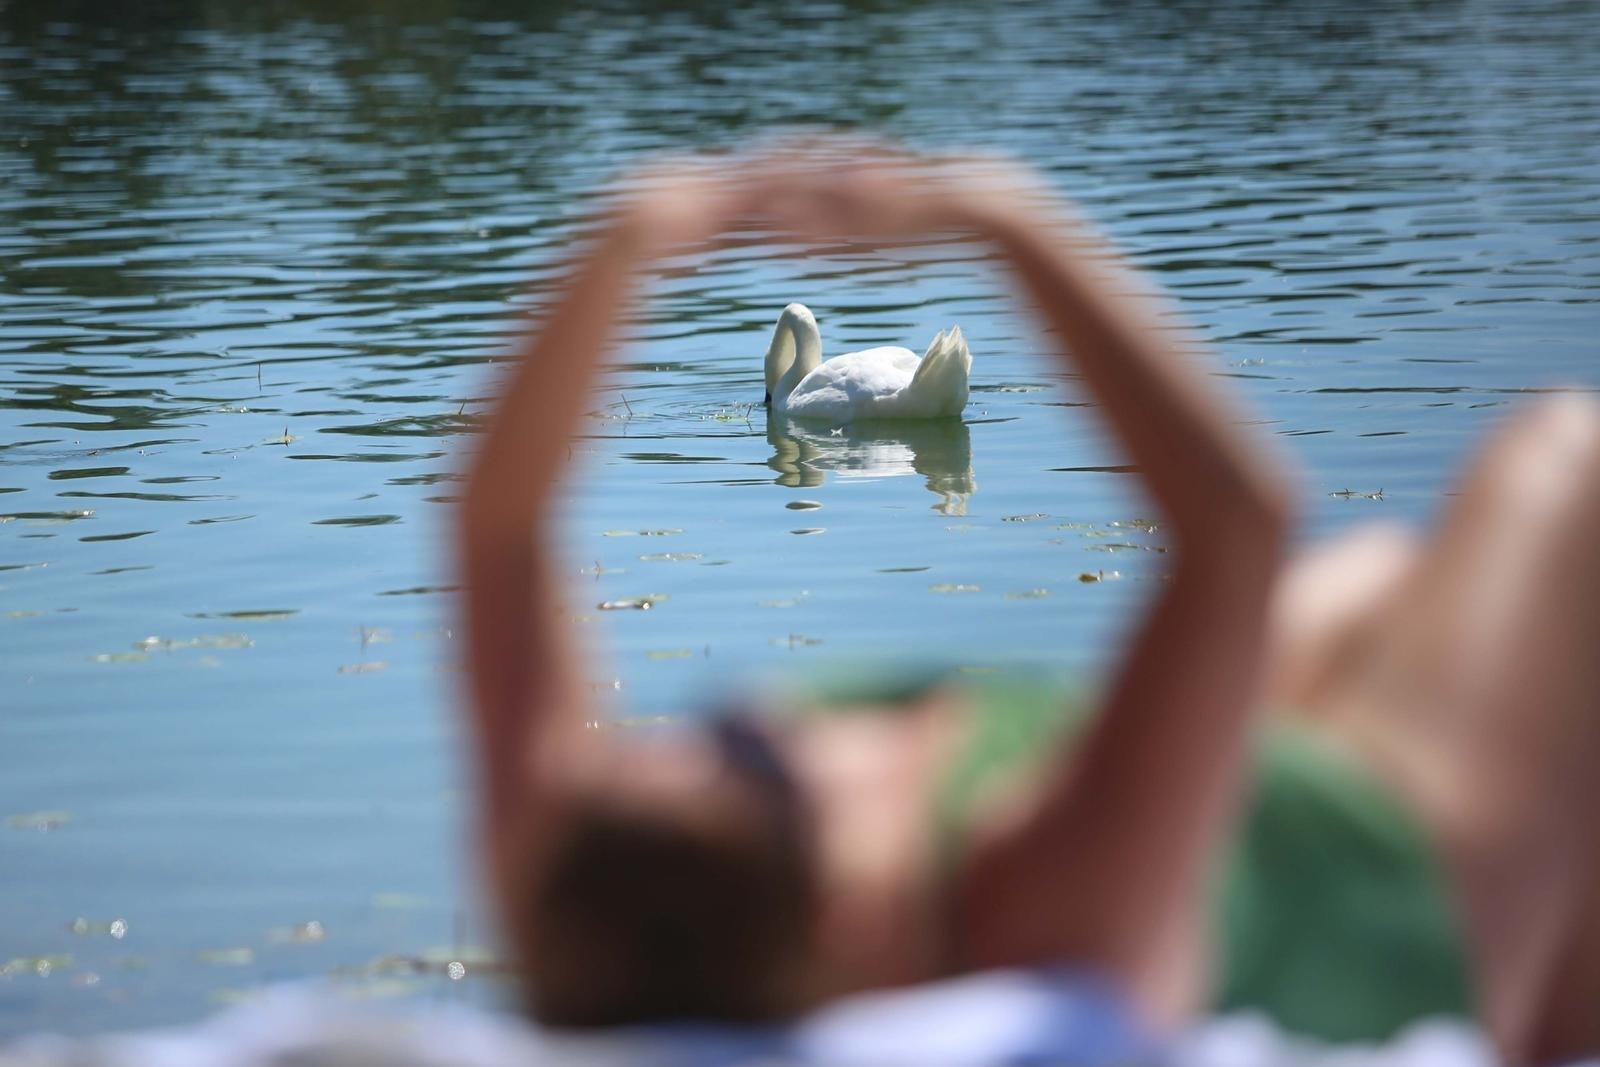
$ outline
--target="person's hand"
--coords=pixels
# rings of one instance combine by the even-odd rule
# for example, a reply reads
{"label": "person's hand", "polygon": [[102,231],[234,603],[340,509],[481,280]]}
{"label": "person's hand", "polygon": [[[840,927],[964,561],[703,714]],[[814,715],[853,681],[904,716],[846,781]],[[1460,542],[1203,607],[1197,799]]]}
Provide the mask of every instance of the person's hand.
{"label": "person's hand", "polygon": [[888,238],[922,237],[952,231],[985,231],[1002,220],[1036,212],[1052,199],[1036,176],[1019,164],[995,156],[932,157],[855,137],[817,137],[784,142],[751,161],[765,212],[782,228],[801,236]]}
{"label": "person's hand", "polygon": [[1040,226],[1061,215],[1050,192],[1034,172],[1008,158],[982,156],[927,156],[855,135],[824,135],[782,139],[744,153],[677,157],[657,161],[621,184],[613,194],[605,217],[611,233],[639,254],[649,257],[701,247],[745,221],[760,221],[803,241],[817,238],[914,239],[961,231],[991,235],[1005,225]]}
{"label": "person's hand", "polygon": [[758,213],[761,197],[758,178],[748,157],[705,155],[661,159],[623,181],[612,195],[605,217],[611,232],[646,256],[689,250],[701,246],[730,230],[739,219]]}

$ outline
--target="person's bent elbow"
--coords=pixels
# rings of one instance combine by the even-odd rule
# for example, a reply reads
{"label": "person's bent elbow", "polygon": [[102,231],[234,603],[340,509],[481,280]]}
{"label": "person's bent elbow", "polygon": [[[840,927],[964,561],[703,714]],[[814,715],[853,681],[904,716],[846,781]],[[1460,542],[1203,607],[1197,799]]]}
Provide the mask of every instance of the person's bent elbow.
{"label": "person's bent elbow", "polygon": [[1180,560],[1191,561],[1217,573],[1237,577],[1250,573],[1275,576],[1287,553],[1297,524],[1297,510],[1286,481],[1263,470],[1231,491],[1219,491],[1201,520],[1178,532],[1174,549]]}

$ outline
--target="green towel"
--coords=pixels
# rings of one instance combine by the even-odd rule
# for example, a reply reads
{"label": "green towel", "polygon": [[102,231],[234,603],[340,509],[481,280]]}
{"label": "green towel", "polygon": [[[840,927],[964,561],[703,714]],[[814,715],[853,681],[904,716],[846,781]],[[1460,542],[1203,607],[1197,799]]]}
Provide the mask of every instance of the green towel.
{"label": "green towel", "polygon": [[1411,1021],[1430,1015],[1470,1015],[1469,963],[1453,903],[1429,839],[1399,798],[1353,757],[1307,731],[1279,725],[1266,732],[1261,745],[1255,796],[1225,868],[1219,910],[1225,964],[1218,989],[1222,1009],[1262,1008],[1287,1029],[1337,1041],[1384,1039]]}
{"label": "green towel", "polygon": [[[1445,883],[1426,834],[1396,796],[1347,753],[1302,729],[1276,722],[1264,731],[1258,749],[1256,789],[1236,842],[1222,865],[1216,911],[1221,955],[1216,984],[1218,1010],[1262,1010],[1287,1030],[1334,1041],[1383,1040],[1414,1020],[1434,1015],[1471,1015],[1468,959]],[[921,670],[835,676],[809,688],[823,706],[871,701],[893,709],[941,680],[959,681],[974,690],[979,718],[969,743],[947,773],[934,812],[947,857],[960,848],[968,820],[986,789],[1043,764],[1085,719],[1091,704],[1085,689],[1044,677],[1010,674],[963,676]]]}

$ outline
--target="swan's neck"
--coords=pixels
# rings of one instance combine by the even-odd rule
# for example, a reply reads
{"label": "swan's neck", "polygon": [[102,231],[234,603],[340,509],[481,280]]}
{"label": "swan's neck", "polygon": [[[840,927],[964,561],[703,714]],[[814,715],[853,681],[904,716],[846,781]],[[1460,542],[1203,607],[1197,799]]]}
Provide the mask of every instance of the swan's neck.
{"label": "swan's neck", "polygon": [[812,313],[801,304],[789,304],[780,316],[765,358],[765,377],[768,403],[781,407],[783,402],[802,379],[821,363],[820,334]]}

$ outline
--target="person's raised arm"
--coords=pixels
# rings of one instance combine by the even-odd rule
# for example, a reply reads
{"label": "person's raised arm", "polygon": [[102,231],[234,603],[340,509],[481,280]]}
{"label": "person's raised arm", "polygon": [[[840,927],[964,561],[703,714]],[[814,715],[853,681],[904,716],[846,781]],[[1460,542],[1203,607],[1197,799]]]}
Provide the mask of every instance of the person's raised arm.
{"label": "person's raised arm", "polygon": [[1267,439],[1245,432],[1242,417],[1220,393],[1185,336],[1110,249],[1087,227],[1056,210],[1023,211],[1011,197],[979,189],[967,201],[972,224],[998,246],[1094,399],[1160,510],[1171,563],[1147,616],[1131,639],[1081,747],[1052,772],[1039,807],[974,867],[970,918],[973,937],[999,962],[1058,956],[1091,960],[1125,978],[1152,1013],[1178,1012],[1202,975],[1195,973],[1213,863],[1234,822],[1265,648],[1268,605],[1290,523],[1286,481]]}
{"label": "person's raised arm", "polygon": [[463,586],[471,731],[482,806],[482,830],[496,877],[502,883],[538,812],[539,777],[549,762],[542,751],[559,731],[580,732],[590,700],[585,663],[563,612],[548,519],[557,483],[604,353],[616,342],[620,318],[642,261],[715,234],[739,209],[735,168],[725,168],[717,178],[704,167],[654,171],[616,206],[572,263],[564,289],[531,316],[471,461],[457,515],[458,568]]}
{"label": "person's raised arm", "polygon": [[1073,759],[1065,754],[1047,776],[1038,804],[1017,822],[976,845],[957,888],[959,935],[966,966],[993,966],[1073,960],[1118,976],[1150,1013],[1170,1014],[1192,966],[1211,864],[1234,816],[1264,645],[1268,601],[1290,521],[1284,478],[1266,441],[1248,433],[1168,314],[1101,239],[1013,172],[992,164],[938,164],[889,153],[792,181],[799,214],[821,219],[840,230],[891,235],[958,230],[992,242],[1060,347],[1058,356],[1080,376],[1157,505],[1169,540],[1170,571],[1111,679],[1101,708]]}

